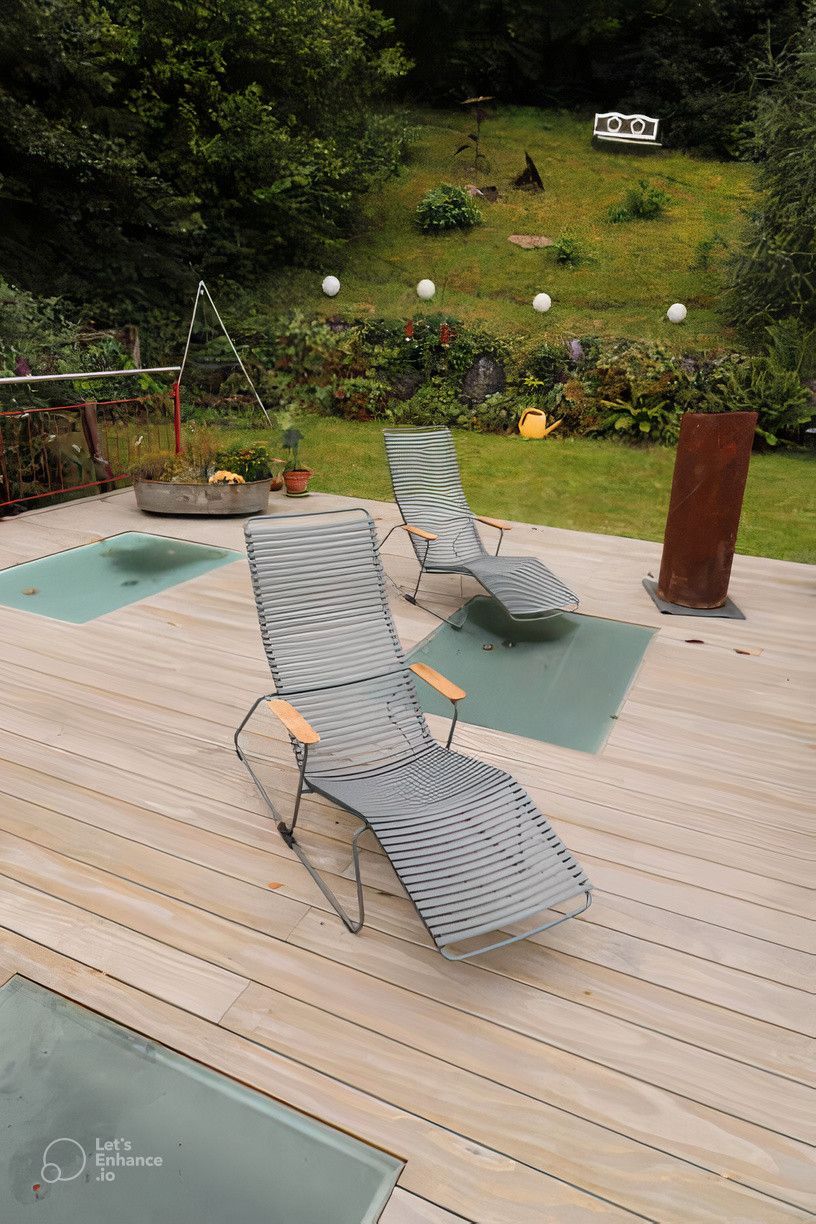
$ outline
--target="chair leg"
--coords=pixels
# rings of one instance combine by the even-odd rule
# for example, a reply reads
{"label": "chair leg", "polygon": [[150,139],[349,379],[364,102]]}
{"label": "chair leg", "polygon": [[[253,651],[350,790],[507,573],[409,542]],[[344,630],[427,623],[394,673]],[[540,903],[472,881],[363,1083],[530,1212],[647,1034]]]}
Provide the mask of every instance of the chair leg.
{"label": "chair leg", "polygon": [[352,851],[357,897],[358,916],[355,920],[346,911],[322,875],[310,860],[303,848],[283,822],[280,822],[277,827],[285,843],[292,849],[348,930],[356,934],[362,929],[365,920],[363,887],[361,877],[359,855],[359,839],[369,826],[364,824],[355,832],[352,842]]}
{"label": "chair leg", "polygon": [[299,775],[299,782],[291,821],[288,826],[277,810],[239,743],[241,733],[260,704],[270,698],[263,696],[255,702],[235,732],[234,741],[237,755],[247,770],[270,813],[277,829],[284,842],[297,856],[349,931],[355,934],[361,930],[365,921],[363,888],[361,877],[359,851],[359,839],[368,827],[364,822],[352,838],[352,855],[355,874],[358,914],[358,918],[352,918],[346,911],[320,873],[310,860],[294,835],[302,794],[310,789],[305,779],[307,749],[303,754]]}
{"label": "chair leg", "polygon": [[426,543],[423,558],[420,564],[420,569],[416,585],[414,590],[413,595],[404,595],[407,601],[415,605],[417,604],[417,598],[429,549],[430,542]]}

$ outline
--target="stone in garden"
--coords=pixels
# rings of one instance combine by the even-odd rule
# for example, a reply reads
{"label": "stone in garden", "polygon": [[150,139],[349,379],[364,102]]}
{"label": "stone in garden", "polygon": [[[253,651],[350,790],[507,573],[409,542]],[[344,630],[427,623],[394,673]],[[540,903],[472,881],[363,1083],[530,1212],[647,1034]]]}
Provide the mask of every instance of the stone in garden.
{"label": "stone in garden", "polygon": [[483,199],[488,202],[493,203],[497,201],[499,195],[498,188],[494,185],[480,187],[474,184],[467,184],[465,189],[471,197]]}
{"label": "stone in garden", "polygon": [[391,387],[391,393],[395,399],[402,401],[410,399],[419,388],[423,381],[421,373],[417,370],[408,370],[398,375],[395,379]]}
{"label": "stone in garden", "polygon": [[464,377],[462,392],[463,398],[477,404],[483,402],[488,396],[504,390],[506,383],[504,368],[499,362],[484,354],[478,356]]}
{"label": "stone in garden", "polygon": [[528,249],[553,246],[553,240],[549,237],[534,235],[519,235],[515,234],[508,237],[508,241],[524,249]]}

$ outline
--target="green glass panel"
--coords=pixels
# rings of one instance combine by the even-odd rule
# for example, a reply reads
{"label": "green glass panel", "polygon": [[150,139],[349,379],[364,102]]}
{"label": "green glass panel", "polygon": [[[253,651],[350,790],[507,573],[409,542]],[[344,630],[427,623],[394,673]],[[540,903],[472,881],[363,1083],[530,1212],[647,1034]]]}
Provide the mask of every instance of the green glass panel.
{"label": "green glass panel", "polygon": [[84,623],[238,559],[242,555],[233,550],[143,533],[128,532],[0,571],[0,604],[71,623]]}
{"label": "green glass panel", "polygon": [[12,1224],[238,1224],[369,1224],[377,1219],[402,1167],[400,1161],[307,1117],[18,976],[0,989],[0,1220]]}
{"label": "green glass panel", "polygon": [[[460,718],[467,722],[588,752],[601,750],[654,632],[650,628],[586,615],[564,614],[533,622],[511,621],[496,600],[479,596],[465,605],[461,629],[443,624],[413,650],[410,660],[425,662],[467,691],[467,697],[459,704]],[[420,680],[416,684],[423,709],[429,713],[451,715],[451,704]]]}

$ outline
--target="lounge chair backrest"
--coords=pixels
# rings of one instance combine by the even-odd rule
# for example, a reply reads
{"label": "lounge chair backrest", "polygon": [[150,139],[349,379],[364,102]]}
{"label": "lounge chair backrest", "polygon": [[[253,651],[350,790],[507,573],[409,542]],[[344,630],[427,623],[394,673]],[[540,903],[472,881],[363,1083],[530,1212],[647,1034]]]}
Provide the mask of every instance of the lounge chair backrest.
{"label": "lounge chair backrest", "polygon": [[383,431],[394,495],[405,522],[437,535],[438,539],[430,544],[425,556],[426,541],[410,536],[417,558],[431,569],[436,565],[449,568],[466,559],[485,555],[485,551],[462,487],[458,461],[451,433],[447,428],[396,428]]}
{"label": "lounge chair backrest", "polygon": [[430,741],[388,605],[373,520],[364,509],[256,517],[245,523],[248,557],[264,647],[278,694],[291,699],[321,735],[321,742],[309,756],[317,767],[338,769],[361,761],[394,760]]}

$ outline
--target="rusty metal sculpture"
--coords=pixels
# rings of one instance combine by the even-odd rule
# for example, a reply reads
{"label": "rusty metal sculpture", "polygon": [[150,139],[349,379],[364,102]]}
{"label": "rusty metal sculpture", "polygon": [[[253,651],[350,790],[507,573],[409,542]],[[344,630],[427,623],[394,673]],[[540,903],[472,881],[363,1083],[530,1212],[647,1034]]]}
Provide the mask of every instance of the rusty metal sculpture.
{"label": "rusty metal sculpture", "polygon": [[728,589],[757,417],[752,411],[714,414],[686,413],[682,418],[665,532],[661,568],[657,583],[643,581],[662,611],[696,615],[743,616],[728,598]]}

